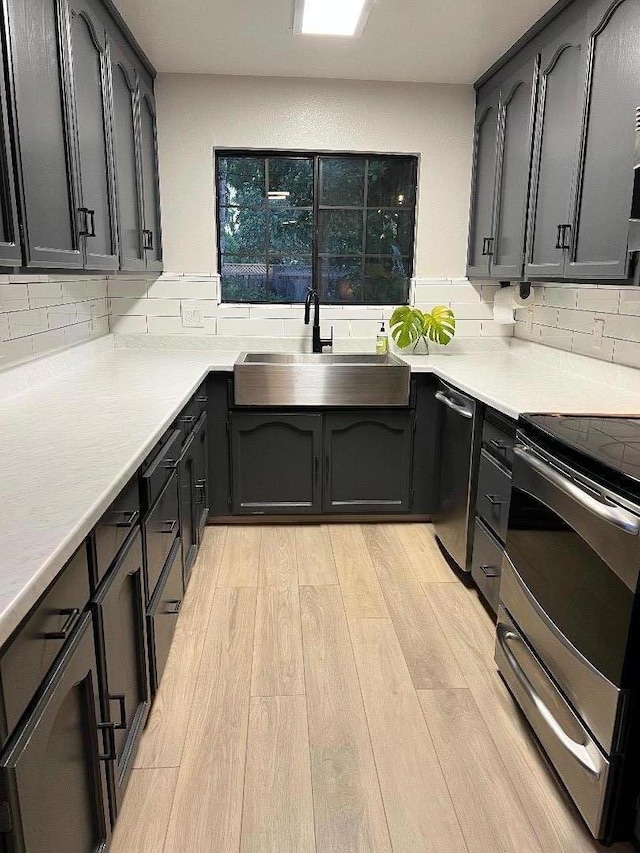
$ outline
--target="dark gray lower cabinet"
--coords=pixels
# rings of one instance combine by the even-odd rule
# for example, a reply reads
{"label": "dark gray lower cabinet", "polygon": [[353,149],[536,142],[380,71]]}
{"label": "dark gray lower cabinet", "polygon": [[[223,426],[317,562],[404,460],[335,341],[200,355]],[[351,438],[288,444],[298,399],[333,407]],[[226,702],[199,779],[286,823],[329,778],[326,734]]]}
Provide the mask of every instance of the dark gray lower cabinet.
{"label": "dark gray lower cabinet", "polygon": [[111,765],[111,814],[115,821],[133,764],[138,743],[148,714],[150,701],[145,620],[145,601],[141,534],[138,527],[128,541],[93,602],[97,638],[104,664],[101,681],[101,698],[104,717],[114,722],[115,758]]}
{"label": "dark gray lower cabinet", "polygon": [[100,723],[97,668],[91,616],[87,614],[83,618],[39,691],[33,710],[11,738],[0,759],[0,803],[7,853],[97,853],[105,850],[109,837],[104,762],[113,758],[113,724]]}
{"label": "dark gray lower cabinet", "polygon": [[231,412],[230,418],[233,494],[233,512],[241,514],[276,514],[317,513],[322,511],[320,471],[322,447],[322,414],[294,414]]}
{"label": "dark gray lower cabinet", "polygon": [[183,580],[180,541],[176,540],[167,560],[164,570],[149,606],[148,616],[151,656],[151,678],[153,692],[157,691],[167,660],[183,598]]}
{"label": "dark gray lower cabinet", "polygon": [[411,412],[368,411],[364,413],[346,413],[324,414],[324,444],[325,466],[324,507],[326,511],[342,513],[377,512],[409,512],[410,506],[412,440],[413,418]]}

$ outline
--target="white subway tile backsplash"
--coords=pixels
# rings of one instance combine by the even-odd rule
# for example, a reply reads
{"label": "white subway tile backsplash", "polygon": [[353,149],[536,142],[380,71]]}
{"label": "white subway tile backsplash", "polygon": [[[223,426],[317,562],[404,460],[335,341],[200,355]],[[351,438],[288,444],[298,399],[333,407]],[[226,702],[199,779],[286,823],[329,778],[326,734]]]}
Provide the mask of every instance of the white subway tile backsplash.
{"label": "white subway tile backsplash", "polygon": [[533,322],[542,326],[557,327],[558,309],[551,307],[549,307],[534,305],[533,312]]}
{"label": "white subway tile backsplash", "polygon": [[112,315],[110,325],[111,331],[117,334],[134,334],[147,333],[147,316],[122,316]]}
{"label": "white subway tile backsplash", "polygon": [[620,292],[616,287],[596,288],[585,287],[577,290],[577,309],[607,313],[615,313],[619,310]]}
{"label": "white subway tile backsplash", "polygon": [[[145,298],[149,289],[149,282],[145,280],[115,279],[109,279],[107,286],[107,296],[117,298]],[[157,296],[162,296],[166,294],[158,293]]]}
{"label": "white subway tile backsplash", "polygon": [[493,319],[493,305],[485,302],[471,303],[462,303],[452,302],[451,306],[457,320],[470,319],[475,319],[486,320]]}
{"label": "white subway tile backsplash", "polygon": [[10,363],[28,358],[33,357],[35,353],[34,344],[35,335],[6,341],[0,344],[0,366],[4,367]]}
{"label": "white subway tile backsplash", "polygon": [[640,343],[621,340],[616,340],[614,343],[614,361],[621,364],[640,368]]}
{"label": "white subway tile backsplash", "polygon": [[561,308],[557,312],[557,327],[561,329],[585,333],[593,330],[594,316],[592,312]]}
{"label": "white subway tile backsplash", "polygon": [[[72,303],[60,306],[53,306],[45,310],[47,315],[49,329],[56,329],[65,327],[76,323],[84,318],[79,318],[76,305]],[[88,317],[83,319],[90,319]]]}
{"label": "white subway tile backsplash", "polygon": [[621,289],[620,293],[619,310],[621,314],[635,315],[640,316],[640,288],[632,288],[628,289]]}
{"label": "white subway tile backsplash", "polygon": [[197,299],[217,299],[217,284],[214,279],[170,278],[161,277],[154,281],[148,289],[148,297],[153,298],[174,298]]}
{"label": "white subway tile backsplash", "polygon": [[640,341],[640,317],[628,315],[607,315],[605,320],[604,335],[607,337],[632,341]]}
{"label": "white subway tile backsplash", "polygon": [[575,308],[577,304],[577,296],[578,292],[576,288],[566,286],[562,287],[557,287],[536,288],[540,293],[540,297],[544,292],[544,304],[551,307],[564,308]]}
{"label": "white subway tile backsplash", "polygon": [[199,335],[215,335],[217,331],[217,320],[214,318],[204,318],[204,324],[200,327],[192,327],[184,326],[181,317],[170,317],[148,316],[148,330],[149,334],[167,335],[192,335],[196,333]]}
{"label": "white subway tile backsplash", "polygon": [[4,341],[9,339],[9,322],[7,314],[0,314],[0,341]]}
{"label": "white subway tile backsplash", "polygon": [[284,325],[286,321],[279,319],[255,319],[248,322],[242,319],[219,317],[217,323],[217,333],[220,335],[245,335],[271,337],[282,336],[284,333]]}
{"label": "white subway tile backsplash", "polygon": [[33,335],[45,331],[48,327],[46,309],[34,309],[24,311],[12,312],[8,314],[10,339]]}
{"label": "white subway tile backsplash", "polygon": [[9,283],[0,285],[0,313],[15,311],[29,310],[29,303],[28,288],[26,283]]}
{"label": "white subway tile backsplash", "polygon": [[572,345],[572,351],[604,360],[612,361],[614,356],[614,347],[615,341],[610,338],[603,338],[599,347],[592,333],[587,333],[575,332],[573,336]]}

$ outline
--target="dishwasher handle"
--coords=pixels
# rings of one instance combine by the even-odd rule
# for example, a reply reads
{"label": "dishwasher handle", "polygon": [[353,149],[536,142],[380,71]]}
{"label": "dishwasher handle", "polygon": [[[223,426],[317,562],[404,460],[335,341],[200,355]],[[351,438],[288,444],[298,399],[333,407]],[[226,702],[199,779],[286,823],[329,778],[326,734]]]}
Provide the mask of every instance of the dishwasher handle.
{"label": "dishwasher handle", "polygon": [[459,415],[468,419],[472,419],[474,415],[473,411],[468,409],[463,406],[458,404],[452,400],[441,391],[437,391],[435,395],[436,399],[447,406]]}

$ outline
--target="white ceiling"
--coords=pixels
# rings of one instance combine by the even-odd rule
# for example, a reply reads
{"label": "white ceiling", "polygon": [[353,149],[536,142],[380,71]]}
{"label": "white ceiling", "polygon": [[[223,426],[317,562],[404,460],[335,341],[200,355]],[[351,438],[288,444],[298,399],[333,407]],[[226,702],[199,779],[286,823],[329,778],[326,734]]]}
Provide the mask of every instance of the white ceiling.
{"label": "white ceiling", "polygon": [[119,10],[158,71],[247,75],[360,79],[398,81],[472,83],[541,16],[555,3],[549,0],[377,0],[361,39],[292,35],[294,0],[116,0]]}

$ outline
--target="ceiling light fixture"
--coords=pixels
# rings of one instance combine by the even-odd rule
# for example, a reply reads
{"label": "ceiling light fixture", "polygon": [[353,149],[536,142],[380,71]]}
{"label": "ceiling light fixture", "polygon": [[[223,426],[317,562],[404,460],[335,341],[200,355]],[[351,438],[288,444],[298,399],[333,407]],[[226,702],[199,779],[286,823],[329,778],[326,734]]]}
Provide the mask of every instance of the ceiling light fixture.
{"label": "ceiling light fixture", "polygon": [[327,35],[353,37],[361,36],[375,0],[295,0],[294,23],[294,33],[309,35]]}

